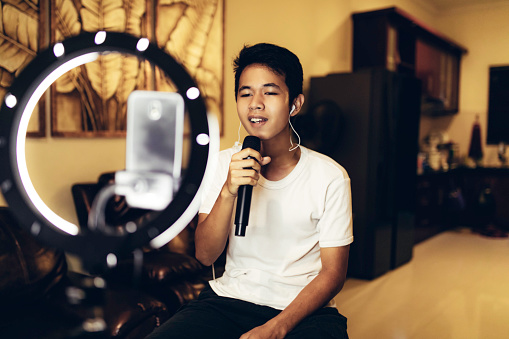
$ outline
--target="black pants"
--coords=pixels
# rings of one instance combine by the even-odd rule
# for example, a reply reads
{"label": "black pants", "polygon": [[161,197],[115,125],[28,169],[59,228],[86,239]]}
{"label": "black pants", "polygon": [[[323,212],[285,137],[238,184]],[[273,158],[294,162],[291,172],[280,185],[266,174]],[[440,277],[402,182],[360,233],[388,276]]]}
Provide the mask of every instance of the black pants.
{"label": "black pants", "polygon": [[[151,339],[161,338],[190,339],[222,339],[233,338],[237,339],[243,334],[254,328],[263,324],[280,313],[280,310],[235,299],[218,296],[210,287],[206,287],[197,299],[182,307],[176,314],[147,337]],[[324,308],[317,311],[306,318],[292,331],[285,338],[303,339],[308,338],[313,339],[328,338],[347,339],[347,320],[334,308]]]}

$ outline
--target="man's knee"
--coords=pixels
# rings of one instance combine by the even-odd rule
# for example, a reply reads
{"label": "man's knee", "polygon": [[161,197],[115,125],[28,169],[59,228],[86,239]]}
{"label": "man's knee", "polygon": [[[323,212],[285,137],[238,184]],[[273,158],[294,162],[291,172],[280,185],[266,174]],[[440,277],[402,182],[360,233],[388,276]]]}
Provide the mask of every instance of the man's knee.
{"label": "man's knee", "polygon": [[292,331],[285,338],[304,339],[323,339],[327,338],[336,339],[348,339],[347,328],[347,318],[338,313],[336,309],[332,308],[325,308],[316,312],[305,319]]}

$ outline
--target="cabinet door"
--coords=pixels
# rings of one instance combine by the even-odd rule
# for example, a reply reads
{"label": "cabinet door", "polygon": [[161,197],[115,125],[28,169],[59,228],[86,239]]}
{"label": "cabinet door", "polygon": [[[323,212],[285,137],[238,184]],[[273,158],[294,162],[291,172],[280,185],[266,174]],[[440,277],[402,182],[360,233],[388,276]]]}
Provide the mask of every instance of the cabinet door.
{"label": "cabinet door", "polygon": [[424,100],[440,104],[442,110],[447,113],[455,113],[458,109],[458,85],[459,63],[459,57],[449,52],[432,45],[422,40],[416,40],[416,75],[422,82],[422,88]]}
{"label": "cabinet door", "polygon": [[422,82],[422,88],[423,94],[438,100],[442,99],[442,93],[440,93],[440,74],[441,54],[439,50],[419,39],[416,44],[416,75]]}

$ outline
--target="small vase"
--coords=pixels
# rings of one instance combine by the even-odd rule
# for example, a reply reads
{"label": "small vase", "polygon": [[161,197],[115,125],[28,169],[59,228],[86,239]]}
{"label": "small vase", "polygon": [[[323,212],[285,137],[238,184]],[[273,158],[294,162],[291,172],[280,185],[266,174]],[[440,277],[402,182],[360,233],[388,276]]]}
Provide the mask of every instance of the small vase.
{"label": "small vase", "polygon": [[483,153],[481,139],[481,129],[479,121],[479,116],[477,115],[473,125],[472,130],[469,151],[468,156],[475,162],[476,166],[481,166],[481,161],[483,157]]}

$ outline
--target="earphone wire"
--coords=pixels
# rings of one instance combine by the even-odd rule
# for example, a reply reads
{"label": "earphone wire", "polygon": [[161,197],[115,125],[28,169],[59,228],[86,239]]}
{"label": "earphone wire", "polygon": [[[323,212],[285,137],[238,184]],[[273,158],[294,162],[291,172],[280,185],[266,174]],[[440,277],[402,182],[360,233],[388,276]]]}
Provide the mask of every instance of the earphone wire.
{"label": "earphone wire", "polygon": [[239,122],[238,135],[238,139],[234,144],[235,149],[236,147],[237,152],[241,150],[241,146],[242,144],[240,142],[240,133],[241,127],[242,125],[240,121]]}
{"label": "earphone wire", "polygon": [[294,150],[300,146],[301,140],[300,136],[294,128],[291,122],[290,118],[291,116],[289,118],[289,122],[290,126],[293,131],[297,136],[298,137],[298,141],[297,145],[294,146],[292,139],[292,135],[290,135],[290,139],[291,147],[289,149],[290,152]]}

